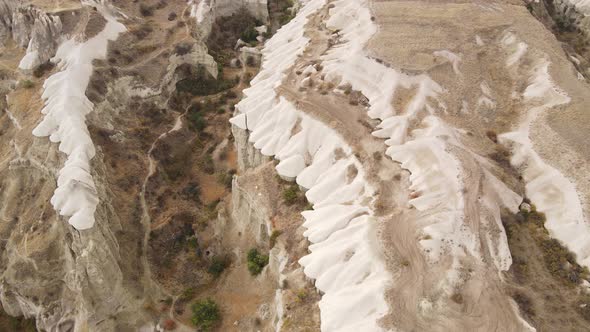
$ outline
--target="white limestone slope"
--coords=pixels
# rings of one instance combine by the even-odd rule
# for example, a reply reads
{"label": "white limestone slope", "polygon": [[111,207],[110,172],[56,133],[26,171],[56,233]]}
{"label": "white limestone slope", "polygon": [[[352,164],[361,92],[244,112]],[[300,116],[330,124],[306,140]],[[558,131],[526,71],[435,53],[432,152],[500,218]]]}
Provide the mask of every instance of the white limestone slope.
{"label": "white limestone slope", "polygon": [[[339,0],[334,2],[327,25],[330,29],[339,31],[341,42],[322,57],[326,80],[350,83],[355,90],[360,90],[369,100],[368,116],[382,120],[372,135],[384,139],[389,147],[386,152],[392,159],[401,163],[402,167],[410,171],[411,188],[413,193],[409,203],[421,212],[419,223],[425,236],[420,242],[432,261],[437,262],[442,255],[449,253],[457,266],[458,258],[467,255],[481,257],[480,240],[474,230],[467,226],[465,211],[466,198],[465,193],[464,172],[460,162],[450,150],[463,149],[460,131],[446,125],[436,114],[437,110],[444,112],[446,107],[437,99],[439,94],[444,93],[444,89],[426,75],[412,76],[400,73],[366,56],[364,46],[377,30],[368,8],[368,1]],[[516,212],[520,198],[485,170],[487,165],[482,164],[487,180],[484,186],[488,196],[479,199],[482,223],[493,222],[500,231],[499,238],[489,250],[498,269],[507,270],[511,264],[511,257],[500,218],[499,209],[504,206]],[[414,88],[416,92],[404,110],[393,110],[392,103],[396,90]],[[455,73],[460,76],[460,56],[443,52],[437,54],[451,61]],[[410,123],[420,121],[419,128],[410,131]],[[456,270],[449,272],[449,282],[457,277]],[[465,151],[477,160],[478,156],[469,151]],[[502,195],[508,199],[502,200]]]}
{"label": "white limestone slope", "polygon": [[44,84],[44,91],[42,97],[45,102],[45,106],[41,111],[44,115],[43,119],[33,131],[33,135],[40,137],[49,136],[51,142],[59,143],[59,150],[67,155],[67,159],[63,167],[59,172],[57,187],[51,200],[53,206],[59,214],[68,218],[71,225],[80,230],[91,228],[95,223],[94,214],[99,200],[91,173],[90,162],[95,154],[95,149],[85,122],[86,115],[93,110],[93,105],[88,99],[85,94],[93,69],[92,61],[96,59],[104,59],[106,55],[108,42],[117,38],[119,34],[125,31],[125,27],[114,18],[108,5],[103,2],[85,1],[84,5],[96,6],[107,21],[105,28],[97,35],[82,43],[73,38],[62,43],[58,49],[54,60],[58,60],[60,71],[47,79]]}
{"label": "white limestone slope", "polygon": [[[546,163],[536,151],[530,137],[531,127],[542,113],[554,107],[569,103],[570,99],[567,94],[554,84],[549,71],[550,63],[546,58],[536,58],[528,79],[528,85],[522,93],[522,97],[525,102],[531,105],[520,125],[514,131],[498,135],[501,142],[512,147],[513,155],[511,162],[514,166],[521,169],[526,186],[526,194],[536,206],[538,211],[543,212],[546,217],[545,225],[551,236],[561,241],[575,254],[579,264],[590,268],[590,224],[586,221],[580,198],[575,185],[563,174]],[[504,47],[510,49],[519,44],[515,35],[509,43],[503,43]],[[514,65],[521,65],[515,61]]]}
{"label": "white limestone slope", "polygon": [[[383,295],[391,277],[385,268],[378,245],[376,233],[376,222],[369,207],[373,199],[374,191],[365,180],[362,166],[340,136],[327,126],[297,110],[294,105],[285,99],[277,96],[274,89],[280,84],[286,70],[294,64],[298,54],[302,53],[309,40],[303,36],[307,17],[324,5],[323,1],[313,0],[306,3],[295,18],[276,33],[267,43],[263,51],[262,71],[252,80],[252,87],[244,91],[246,97],[235,106],[239,113],[230,120],[234,125],[251,131],[249,139],[264,155],[276,157],[280,162],[276,168],[280,175],[287,178],[294,178],[299,185],[307,189],[306,196],[313,205],[315,210],[303,212],[306,230],[305,235],[312,244],[309,248],[310,253],[299,261],[308,277],[315,279],[317,289],[324,293],[320,302],[321,331],[382,331],[377,322],[389,311]],[[357,169],[356,175],[350,177],[348,169]]]}

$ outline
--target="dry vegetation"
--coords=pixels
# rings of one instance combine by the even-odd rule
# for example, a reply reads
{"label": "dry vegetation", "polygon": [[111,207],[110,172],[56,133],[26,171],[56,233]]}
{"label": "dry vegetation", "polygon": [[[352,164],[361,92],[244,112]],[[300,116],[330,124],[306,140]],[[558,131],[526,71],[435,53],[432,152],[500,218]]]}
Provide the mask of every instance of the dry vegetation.
{"label": "dry vegetation", "polygon": [[578,265],[575,261],[575,256],[557,240],[551,238],[543,225],[546,217],[532,206],[531,211],[523,210],[515,215],[508,215],[503,218],[503,223],[506,230],[513,259],[513,264],[509,272],[509,287],[508,292],[519,306],[522,315],[536,328],[541,331],[585,331],[590,321],[590,316],[587,308],[590,303],[588,292],[583,285],[582,281],[589,278],[588,270]]}
{"label": "dry vegetation", "polygon": [[[544,0],[540,2],[528,3],[527,7],[532,14],[549,29],[553,32],[557,39],[563,43],[563,47],[566,52],[580,61],[572,62],[579,72],[589,80],[588,69],[590,69],[590,38],[584,30],[580,29],[581,23],[571,16],[554,5],[553,0]],[[583,16],[579,14],[580,18]]]}
{"label": "dry vegetation", "polygon": [[35,324],[35,319],[26,319],[22,317],[14,317],[10,316],[4,312],[0,305],[0,331],[8,331],[29,332],[33,332],[37,331]]}

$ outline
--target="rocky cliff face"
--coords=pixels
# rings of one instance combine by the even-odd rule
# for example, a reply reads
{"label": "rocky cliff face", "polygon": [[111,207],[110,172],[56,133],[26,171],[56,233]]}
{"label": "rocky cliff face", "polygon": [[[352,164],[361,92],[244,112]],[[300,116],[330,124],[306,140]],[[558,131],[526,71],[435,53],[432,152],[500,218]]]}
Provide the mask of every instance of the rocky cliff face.
{"label": "rocky cliff face", "polygon": [[[104,199],[94,214],[99,223],[92,229],[82,233],[68,225],[65,218],[58,215],[48,202],[56,188],[56,180],[65,161],[65,157],[55,144],[44,138],[36,138],[30,134],[40,120],[42,83],[51,73],[42,73],[38,80],[19,74],[15,65],[9,78],[18,78],[26,87],[4,92],[7,103],[2,119],[3,127],[2,137],[8,144],[4,145],[1,182],[2,250],[2,276],[0,300],[5,311],[11,315],[35,318],[39,329],[64,331],[79,330],[114,330],[136,328],[148,320],[143,312],[144,284],[144,270],[135,257],[126,255],[132,249],[124,244],[122,227],[127,224],[114,209],[110,200],[111,195],[100,150],[92,165],[92,175],[95,179],[97,195]],[[60,41],[61,23],[58,17],[47,15],[34,7],[21,7],[13,3],[4,5],[4,31],[11,31],[12,35],[5,36],[21,47],[27,47],[27,53],[20,63],[20,68],[25,61],[27,70],[53,57]],[[78,10],[77,15],[91,15],[92,8],[85,7]]]}
{"label": "rocky cliff face", "polygon": [[62,34],[62,25],[60,17],[46,13],[33,6],[29,6],[23,2],[18,0],[6,0],[0,3],[0,39],[4,44],[9,39],[14,41],[19,46],[26,49],[26,54],[19,64],[19,68],[26,70],[31,70],[42,64],[46,63],[54,55],[61,40]]}

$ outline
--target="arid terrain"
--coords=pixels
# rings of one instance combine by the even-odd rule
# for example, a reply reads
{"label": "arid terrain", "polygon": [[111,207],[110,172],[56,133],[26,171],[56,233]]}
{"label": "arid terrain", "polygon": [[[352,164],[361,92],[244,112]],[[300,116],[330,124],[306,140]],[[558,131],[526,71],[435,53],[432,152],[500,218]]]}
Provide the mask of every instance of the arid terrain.
{"label": "arid terrain", "polygon": [[421,0],[133,0],[0,0],[0,331],[590,331],[590,139],[590,114],[586,107],[590,98],[590,3],[574,0],[425,1]]}

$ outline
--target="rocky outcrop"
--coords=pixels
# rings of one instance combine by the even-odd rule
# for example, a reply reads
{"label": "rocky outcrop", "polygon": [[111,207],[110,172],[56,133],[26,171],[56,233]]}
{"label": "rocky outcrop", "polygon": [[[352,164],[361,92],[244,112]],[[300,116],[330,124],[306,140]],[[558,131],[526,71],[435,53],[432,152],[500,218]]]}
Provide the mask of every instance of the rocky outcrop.
{"label": "rocky outcrop", "polygon": [[197,25],[197,29],[202,36],[208,36],[211,31],[211,27],[217,18],[229,16],[243,9],[247,10],[251,15],[262,22],[267,23],[269,19],[268,4],[268,0],[241,0],[237,1],[231,0],[204,0],[197,3],[193,0],[191,14],[195,19]]}
{"label": "rocky outcrop", "polygon": [[[69,226],[63,218],[58,217],[47,200],[55,188],[54,176],[58,166],[62,161],[57,152],[56,146],[37,141],[31,142],[19,140],[17,144],[30,145],[28,149],[23,149],[20,156],[9,156],[12,160],[8,167],[0,167],[0,205],[2,249],[0,260],[0,302],[7,313],[14,316],[23,316],[36,319],[38,329],[50,331],[66,331],[82,329],[110,331],[139,326],[141,320],[146,320],[139,309],[142,304],[133,289],[140,289],[141,280],[129,279],[129,271],[122,271],[121,266],[127,266],[137,258],[120,253],[120,241],[114,233],[122,233],[120,220],[109,202],[100,205],[96,214],[97,224],[92,230],[80,232]],[[95,161],[96,171],[94,175],[101,197],[108,197],[102,163],[99,156]],[[30,187],[31,193],[25,197],[19,194]]]}
{"label": "rocky outcrop", "polygon": [[254,168],[262,164],[271,160],[271,158],[262,154],[259,150],[255,148],[252,144],[248,143],[248,131],[240,129],[236,126],[232,126],[232,134],[235,140],[236,144],[237,156],[238,168],[241,172],[249,168]]}
{"label": "rocky outcrop", "polygon": [[26,48],[27,55],[21,60],[19,67],[25,70],[30,70],[48,61],[54,54],[61,40],[62,25],[59,17],[47,14],[35,7],[26,5],[17,0],[4,0],[0,5],[0,42],[4,43],[7,38],[11,38],[21,47]]}
{"label": "rocky outcrop", "polygon": [[280,186],[276,176],[275,164],[270,157],[264,155],[248,140],[249,132],[232,125],[232,132],[235,138],[235,146],[238,153],[239,175],[232,180],[232,195],[229,222],[220,224],[226,228],[225,235],[228,227],[244,237],[251,238],[258,247],[265,247],[269,241],[276,242],[269,252],[269,264],[262,273],[265,287],[274,290],[274,298],[258,308],[258,315],[265,324],[264,328],[241,326],[239,330],[298,331],[303,327],[316,332],[319,328],[320,316],[316,301],[320,299],[318,294],[309,293],[309,289],[313,287],[304,273],[302,267],[295,261],[298,257],[307,254],[308,242],[304,239],[300,207],[294,207],[287,212],[282,205],[277,190]]}
{"label": "rocky outcrop", "polygon": [[250,12],[253,16],[262,21],[265,22],[268,20],[268,0],[242,0],[238,1],[230,0],[209,0],[214,4],[209,6],[215,8],[215,16],[218,17],[228,16],[236,12],[242,8],[244,8]]}
{"label": "rocky outcrop", "polygon": [[176,52],[169,57],[169,62],[166,75],[163,79],[163,89],[170,93],[176,89],[176,83],[183,80],[196,77],[199,75],[207,75],[216,79],[218,74],[217,68],[217,64],[211,55],[208,54],[206,46],[201,43],[195,43],[190,45],[188,44],[177,46]]}

